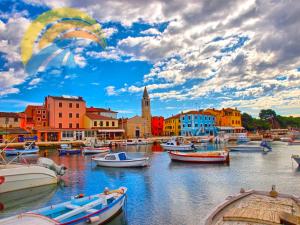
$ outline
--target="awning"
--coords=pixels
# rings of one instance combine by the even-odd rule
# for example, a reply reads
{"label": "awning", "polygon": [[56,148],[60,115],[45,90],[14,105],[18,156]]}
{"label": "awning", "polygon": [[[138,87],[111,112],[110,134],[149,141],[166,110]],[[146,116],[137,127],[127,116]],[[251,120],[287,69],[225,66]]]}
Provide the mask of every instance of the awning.
{"label": "awning", "polygon": [[232,127],[221,126],[217,126],[218,129],[223,130],[234,130],[234,128]]}
{"label": "awning", "polygon": [[235,130],[242,130],[246,128],[243,127],[234,127]]}
{"label": "awning", "polygon": [[123,133],[126,131],[123,129],[99,129],[98,132],[105,133],[117,133],[115,132],[119,133],[121,133],[119,132]]}

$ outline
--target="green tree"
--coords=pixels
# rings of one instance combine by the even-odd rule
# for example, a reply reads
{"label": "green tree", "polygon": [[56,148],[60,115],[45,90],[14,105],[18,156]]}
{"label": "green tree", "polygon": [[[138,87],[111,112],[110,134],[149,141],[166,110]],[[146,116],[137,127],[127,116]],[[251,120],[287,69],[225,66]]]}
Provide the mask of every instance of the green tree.
{"label": "green tree", "polygon": [[243,127],[247,130],[250,131],[254,131],[255,128],[254,125],[252,116],[246,113],[244,113],[241,115],[242,123]]}
{"label": "green tree", "polygon": [[276,116],[276,112],[274,110],[270,109],[262,109],[259,114],[260,119],[265,120],[269,119],[270,118],[275,118]]}

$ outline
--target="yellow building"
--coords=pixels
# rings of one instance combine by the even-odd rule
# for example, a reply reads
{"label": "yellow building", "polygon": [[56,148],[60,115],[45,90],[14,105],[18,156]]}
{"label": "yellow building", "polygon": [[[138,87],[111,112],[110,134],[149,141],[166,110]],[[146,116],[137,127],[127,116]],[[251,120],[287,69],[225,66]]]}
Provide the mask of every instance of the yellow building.
{"label": "yellow building", "polygon": [[127,119],[123,119],[118,121],[122,124],[120,126],[124,128],[125,130],[125,137],[128,138],[146,138],[150,136],[151,127],[149,127],[149,124],[147,120],[142,117],[138,116],[134,116],[134,117]]}
{"label": "yellow building", "polygon": [[178,114],[171,117],[165,119],[164,128],[164,134],[167,136],[179,136],[181,131],[180,116],[180,114]]}
{"label": "yellow building", "polygon": [[239,110],[230,108],[224,108],[220,110],[218,110],[213,108],[211,109],[207,109],[203,111],[210,113],[216,117],[216,126],[230,127],[234,127],[238,128],[242,127],[242,125],[241,114]]}

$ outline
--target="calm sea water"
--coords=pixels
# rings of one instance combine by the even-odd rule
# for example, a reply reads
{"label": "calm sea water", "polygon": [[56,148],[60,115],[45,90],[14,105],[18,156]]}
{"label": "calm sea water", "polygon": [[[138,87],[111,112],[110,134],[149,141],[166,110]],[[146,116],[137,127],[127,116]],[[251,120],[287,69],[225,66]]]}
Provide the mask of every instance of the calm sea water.
{"label": "calm sea water", "polygon": [[[121,149],[115,149],[115,151],[122,150],[127,151],[129,155],[136,156],[146,155],[151,157],[151,167],[139,169],[109,168],[97,167],[91,160],[91,156],[68,156],[58,157],[56,150],[48,150],[49,156],[57,163],[68,166],[68,171],[60,184],[7,194],[0,196],[0,201],[4,209],[0,213],[0,218],[69,200],[71,196],[81,193],[88,195],[102,192],[105,187],[115,189],[121,186],[126,186],[128,190],[127,210],[114,219],[110,224],[117,225],[121,224],[138,225],[165,225],[169,224],[180,225],[194,225],[203,224],[205,218],[213,208],[223,201],[227,196],[239,192],[240,188],[251,189],[270,190],[272,184],[276,184],[278,192],[292,193],[300,196],[300,170],[291,159],[291,154],[300,154],[300,146],[289,146],[285,143],[273,142],[273,151],[267,154],[257,153],[231,153],[231,160],[230,165],[207,165],[180,163],[171,162],[167,153],[162,151],[159,146],[133,146]],[[35,160],[29,158],[26,160]]]}

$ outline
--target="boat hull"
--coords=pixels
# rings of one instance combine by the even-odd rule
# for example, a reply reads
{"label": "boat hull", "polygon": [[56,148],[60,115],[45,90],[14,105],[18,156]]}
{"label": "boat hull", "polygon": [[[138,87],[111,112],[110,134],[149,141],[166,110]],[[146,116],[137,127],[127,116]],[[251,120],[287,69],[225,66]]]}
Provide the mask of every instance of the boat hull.
{"label": "boat hull", "polygon": [[107,167],[142,167],[148,166],[149,162],[148,158],[142,158],[144,159],[127,160],[115,161],[111,160],[111,161],[100,159],[93,159],[97,164],[98,166]]}
{"label": "boat hull", "polygon": [[297,163],[300,168],[300,157],[292,157]]}
{"label": "boat hull", "polygon": [[190,151],[194,150],[190,145],[178,146],[173,146],[161,144],[161,146],[165,149],[163,150],[172,151]]}
{"label": "boat hull", "polygon": [[57,150],[59,151],[59,155],[71,155],[80,154],[81,152],[81,150],[80,149],[68,150],[62,149]]}
{"label": "boat hull", "polygon": [[4,150],[6,155],[9,156],[18,155],[22,154],[20,155],[29,154],[37,154],[39,153],[39,149],[37,147],[36,149],[24,150],[26,149],[21,150],[23,149],[17,150],[19,149],[11,150]]}
{"label": "boat hull", "polygon": [[184,162],[197,163],[228,163],[229,161],[229,155],[228,153],[223,155],[215,156],[210,156],[198,154],[199,155],[193,154],[182,154],[174,152],[168,152],[170,157],[172,161]]}
{"label": "boat hull", "polygon": [[57,183],[58,179],[54,171],[44,167],[32,165],[27,166],[19,165],[10,165],[6,166],[2,166],[0,170],[0,177],[4,177],[4,182],[0,186],[0,193],[4,193],[12,191],[20,190],[35,187],[52,184]]}
{"label": "boat hull", "polygon": [[242,146],[244,147],[240,146],[235,146],[237,147],[229,147],[230,151],[246,152],[263,152],[263,150],[264,148],[260,146],[251,146],[247,147],[249,146],[246,147]]}
{"label": "boat hull", "polygon": [[287,143],[289,144],[287,145],[300,145],[300,141],[291,141]]}
{"label": "boat hull", "polygon": [[85,147],[82,149],[82,153],[85,154],[95,154],[104,153],[108,153],[110,150],[110,148],[106,147],[99,148]]}

